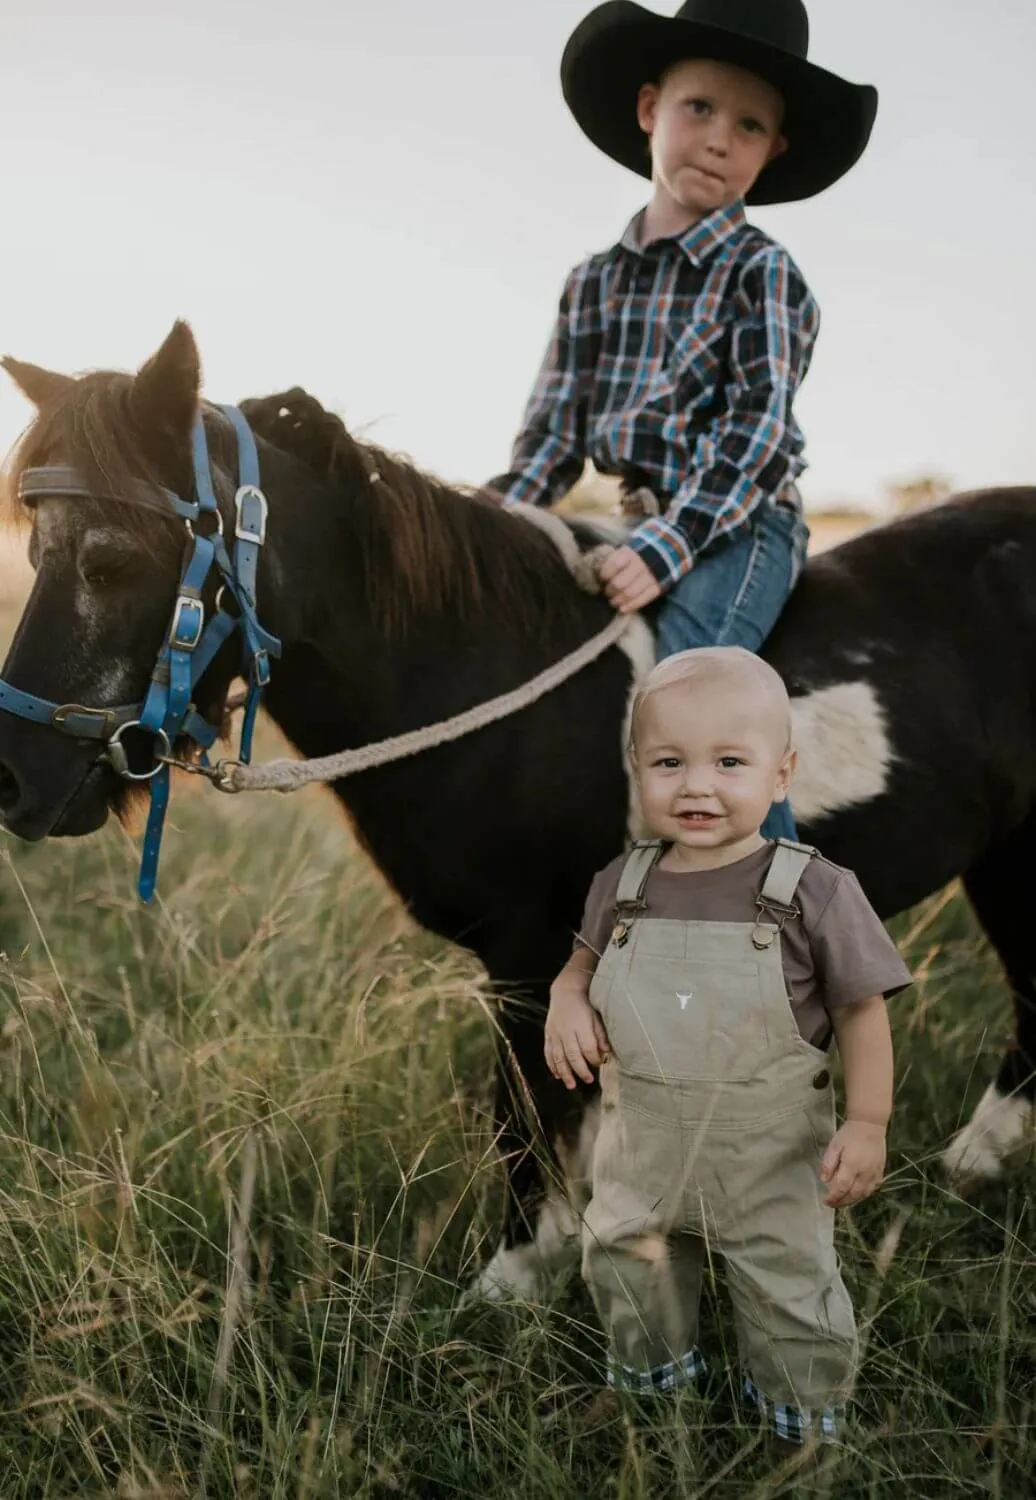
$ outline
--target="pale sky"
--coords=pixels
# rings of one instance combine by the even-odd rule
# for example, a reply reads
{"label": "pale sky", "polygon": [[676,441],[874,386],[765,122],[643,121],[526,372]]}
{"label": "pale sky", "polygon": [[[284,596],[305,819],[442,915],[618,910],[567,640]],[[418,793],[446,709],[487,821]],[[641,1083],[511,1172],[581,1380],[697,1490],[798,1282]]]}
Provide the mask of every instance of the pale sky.
{"label": "pale sky", "polygon": [[[0,0],[0,154],[4,232],[0,245],[0,351],[57,368],[136,367],[182,315],[197,332],[211,399],[234,400],[300,383],[376,439],[449,478],[477,482],[502,469],[548,337],[566,270],[587,253],[614,243],[647,188],[584,140],[561,100],[557,66],[566,37],[588,7],[583,0],[80,0]],[[818,350],[797,407],[807,438],[807,500],[873,496],[884,481],[935,469],[960,486],[1036,482],[1036,192],[1034,186],[1036,3],[1026,0],[811,0],[812,60],[880,90],[879,120],[865,160],[837,186],[810,202],[752,213],[797,259],[824,312]],[[5,451],[30,414],[6,380],[0,386],[0,448]]]}

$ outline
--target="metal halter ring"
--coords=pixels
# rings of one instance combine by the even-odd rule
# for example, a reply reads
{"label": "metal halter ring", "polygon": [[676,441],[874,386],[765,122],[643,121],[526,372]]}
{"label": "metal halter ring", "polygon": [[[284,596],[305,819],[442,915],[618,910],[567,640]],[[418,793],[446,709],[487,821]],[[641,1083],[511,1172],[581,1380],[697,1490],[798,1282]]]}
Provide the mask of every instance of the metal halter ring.
{"label": "metal halter ring", "polygon": [[130,770],[126,751],[120,740],[125,730],[143,727],[140,720],[132,720],[119,726],[109,740],[106,749],[106,757],[118,775],[127,780],[141,782],[151,780],[162,770],[164,758],[170,755],[171,747],[169,737],[162,728],[144,732],[152,734],[157,743],[156,762],[150,771],[135,773]]}
{"label": "metal halter ring", "polygon": [[185,518],[185,528],[189,536],[193,539],[198,535],[197,524],[203,517],[209,517],[216,522],[211,532],[206,531],[199,534],[207,536],[212,534],[222,537],[224,533],[224,523],[221,511],[204,510],[200,512],[195,519]]}

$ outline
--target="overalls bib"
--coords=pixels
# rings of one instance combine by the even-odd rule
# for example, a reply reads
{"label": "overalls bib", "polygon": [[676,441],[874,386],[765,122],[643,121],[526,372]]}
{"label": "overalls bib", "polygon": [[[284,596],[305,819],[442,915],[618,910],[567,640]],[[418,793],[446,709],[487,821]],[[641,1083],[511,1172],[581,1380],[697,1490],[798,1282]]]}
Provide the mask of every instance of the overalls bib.
{"label": "overalls bib", "polygon": [[757,900],[756,924],[645,918],[643,889],[666,844],[655,841],[634,847],[619,879],[614,932],[591,983],[590,998],[607,1028],[613,1058],[601,1068],[602,1120],[595,1151],[592,1196],[584,1222],[583,1271],[613,1346],[609,1380],[640,1390],[670,1387],[705,1371],[697,1346],[698,1308],[705,1257],[723,1256],[749,1395],[800,1434],[806,1424],[831,1437],[835,1412],[851,1389],[857,1351],[853,1313],[833,1245],[833,1210],[826,1207],[816,1171],[836,1125],[828,1057],[801,1037],[787,994],[781,959],[781,928],[799,914],[794,892],[815,850],[780,840]]}

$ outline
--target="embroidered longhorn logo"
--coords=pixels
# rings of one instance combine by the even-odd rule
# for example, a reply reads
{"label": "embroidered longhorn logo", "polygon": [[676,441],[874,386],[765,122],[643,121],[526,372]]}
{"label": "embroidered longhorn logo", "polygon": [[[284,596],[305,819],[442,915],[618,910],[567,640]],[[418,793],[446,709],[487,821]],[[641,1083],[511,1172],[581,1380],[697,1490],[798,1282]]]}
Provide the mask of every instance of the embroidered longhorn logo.
{"label": "embroidered longhorn logo", "polygon": [[693,998],[693,992],[677,992],[676,997],[680,1005],[681,1011],[685,1010],[688,1004]]}

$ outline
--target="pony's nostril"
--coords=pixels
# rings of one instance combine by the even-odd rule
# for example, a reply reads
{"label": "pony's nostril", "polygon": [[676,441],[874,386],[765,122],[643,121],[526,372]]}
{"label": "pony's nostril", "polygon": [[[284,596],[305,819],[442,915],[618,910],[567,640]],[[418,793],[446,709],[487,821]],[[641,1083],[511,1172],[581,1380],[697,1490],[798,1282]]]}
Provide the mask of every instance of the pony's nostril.
{"label": "pony's nostril", "polygon": [[18,780],[11,770],[0,761],[0,811],[7,813],[15,807],[20,797],[20,788]]}

